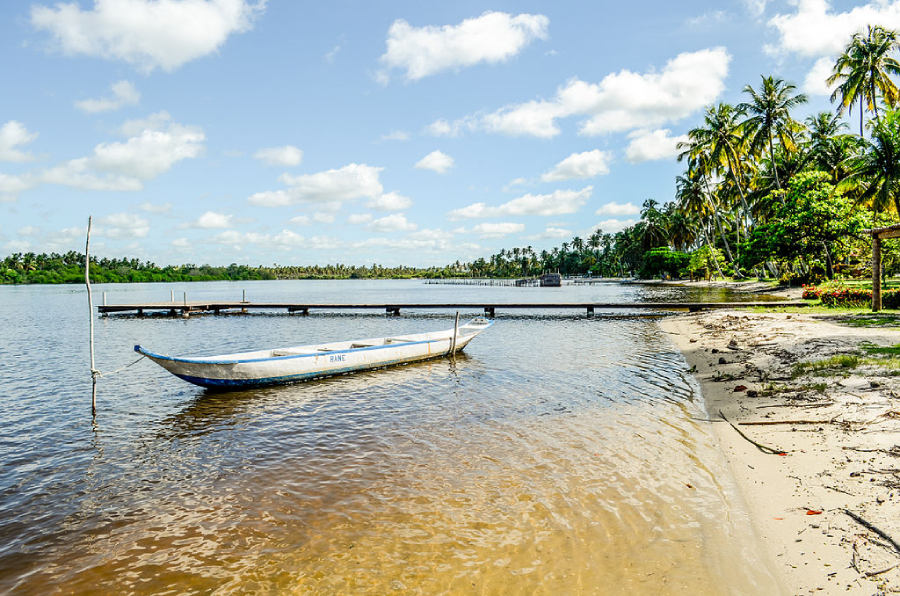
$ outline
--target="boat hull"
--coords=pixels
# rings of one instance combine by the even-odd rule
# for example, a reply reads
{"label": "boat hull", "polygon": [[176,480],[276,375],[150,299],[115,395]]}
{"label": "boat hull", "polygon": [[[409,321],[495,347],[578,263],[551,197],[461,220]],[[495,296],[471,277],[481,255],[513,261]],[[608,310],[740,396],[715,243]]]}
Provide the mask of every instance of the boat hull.
{"label": "boat hull", "polygon": [[454,346],[452,329],[447,331],[405,336],[401,338],[381,338],[267,350],[220,356],[197,358],[181,358],[154,353],[136,345],[135,350],[152,360],[172,374],[190,383],[211,389],[230,390],[290,384],[326,377],[438,358],[463,350],[471,340],[491,325],[492,321],[476,319],[460,327]]}

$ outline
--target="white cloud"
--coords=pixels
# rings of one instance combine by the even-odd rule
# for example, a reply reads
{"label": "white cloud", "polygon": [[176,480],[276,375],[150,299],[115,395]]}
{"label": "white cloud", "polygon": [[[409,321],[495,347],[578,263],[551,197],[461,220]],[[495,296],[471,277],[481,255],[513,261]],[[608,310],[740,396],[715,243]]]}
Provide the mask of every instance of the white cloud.
{"label": "white cloud", "polygon": [[609,215],[613,216],[630,215],[634,215],[640,213],[640,207],[637,206],[630,202],[622,204],[611,202],[604,205],[597,210],[594,214],[601,215]]}
{"label": "white cloud", "polygon": [[142,181],[134,177],[122,175],[99,175],[91,169],[91,160],[87,158],[77,158],[43,171],[39,175],[39,180],[43,183],[69,186],[86,190],[109,191],[139,191],[144,189]]}
{"label": "white cloud", "polygon": [[107,238],[122,239],[142,238],[147,236],[150,230],[149,221],[137,215],[125,213],[119,213],[100,218],[96,221],[99,225],[96,233]]}
{"label": "white cloud", "polygon": [[407,209],[413,205],[412,200],[395,192],[390,192],[382,195],[366,203],[366,207],[380,211],[398,211]]}
{"label": "white cloud", "polygon": [[531,240],[560,239],[573,237],[573,233],[571,230],[554,227],[547,227],[544,231],[536,235],[526,237],[526,239]]}
{"label": "white cloud", "polygon": [[414,165],[415,169],[424,169],[431,170],[439,174],[446,174],[454,165],[454,159],[450,156],[438,150],[435,150],[427,155]]}
{"label": "white cloud", "polygon": [[827,78],[831,76],[835,61],[829,57],[824,57],[817,60],[805,78],[803,89],[808,95],[815,95],[830,96],[832,91],[826,83]]}
{"label": "white cloud", "polygon": [[756,18],[761,17],[765,11],[767,5],[769,0],[742,0],[750,14]]}
{"label": "white cloud", "polygon": [[649,130],[643,129],[629,133],[630,143],[626,149],[626,159],[631,163],[637,163],[674,158],[679,152],[677,148],[678,143],[688,141],[687,135],[682,135],[675,137],[671,136],[671,131],[667,129]]}
{"label": "white cloud", "polygon": [[422,240],[432,240],[436,239],[445,241],[453,239],[453,234],[439,229],[422,229],[410,233],[406,236],[411,239]]}
{"label": "white cloud", "polygon": [[122,135],[128,137],[139,136],[144,130],[156,130],[163,129],[172,123],[172,117],[167,111],[163,110],[151,114],[145,118],[127,120],[119,127],[118,132]]}
{"label": "white cloud", "polygon": [[608,164],[612,157],[612,153],[597,150],[578,153],[574,153],[556,165],[552,171],[545,173],[542,177],[543,182],[554,182],[572,179],[584,179],[609,174],[609,168]]}
{"label": "white cloud", "polygon": [[325,55],[325,59],[328,63],[333,64],[339,52],[341,51],[342,47],[341,45],[336,45]]}
{"label": "white cloud", "polygon": [[69,55],[84,55],[128,62],[147,73],[158,67],[169,72],[192,60],[197,59],[217,51],[231,34],[250,29],[254,18],[264,10],[266,0],[251,4],[243,0],[95,0],[93,9],[83,11],[77,2],[60,3],[52,7],[37,5],[31,7],[31,22],[34,27],[51,33],[60,50]]}
{"label": "white cloud", "polygon": [[347,219],[347,223],[353,225],[358,225],[366,223],[372,220],[372,214],[366,213],[360,213],[356,214],[350,214]]}
{"label": "white cloud", "polygon": [[138,191],[143,189],[143,181],[155,178],[169,170],[176,162],[197,157],[204,149],[205,133],[198,127],[181,125],[170,121],[168,114],[162,112],[142,121],[129,121],[122,126],[121,131],[135,134],[125,142],[103,143],[96,146],[92,156],[70,160],[40,173],[38,177],[41,182],[66,185],[89,190]]}
{"label": "white cloud", "polygon": [[230,246],[236,250],[240,250],[247,245],[263,245],[267,248],[285,251],[306,245],[304,237],[289,230],[284,230],[275,235],[252,232],[240,232],[233,230],[227,230],[209,239],[210,242]]}
{"label": "white cloud", "polygon": [[457,70],[480,63],[494,63],[506,61],[514,56],[536,39],[546,39],[549,20],[545,15],[522,14],[515,16],[505,13],[487,11],[478,17],[464,20],[459,25],[431,26],[415,28],[403,19],[395,20],[388,31],[387,50],[379,59],[386,69],[377,73],[377,78],[383,82],[388,81],[388,71],[395,69],[405,70],[407,80],[416,80],[450,69]]}
{"label": "white cloud", "polygon": [[553,101],[536,100],[504,107],[486,116],[467,116],[452,123],[442,120],[436,121],[428,129],[432,134],[445,135],[459,134],[463,129],[502,133],[508,135],[526,135],[550,139],[561,132],[557,124],[558,119],[574,116],[588,116],[580,125],[580,134],[593,135],[659,126],[665,123],[678,121],[711,103],[722,93],[730,59],[726,50],[720,47],[680,54],[669,61],[661,72],[652,71],[640,74],[625,70],[607,75],[598,85],[573,78],[558,89]]}
{"label": "white cloud", "polygon": [[728,21],[730,17],[729,14],[721,10],[710,10],[700,16],[692,17],[687,19],[688,24],[695,27],[716,25]]}
{"label": "white cloud", "polygon": [[207,211],[196,220],[186,225],[188,227],[203,229],[219,229],[232,227],[234,216],[230,214],[222,214],[210,211]]}
{"label": "white cloud", "polygon": [[351,247],[355,249],[366,250],[374,248],[382,248],[401,251],[420,253],[426,252],[433,253],[445,253],[451,249],[457,249],[461,247],[450,243],[452,235],[440,230],[430,229],[411,233],[402,238],[376,237],[353,243]]}
{"label": "white cloud", "polygon": [[14,201],[19,193],[34,187],[36,183],[32,177],[25,175],[19,176],[0,173],[0,202],[9,202]]}
{"label": "white cloud", "polygon": [[791,4],[796,6],[796,12],[789,14],[778,14],[768,21],[768,25],[777,29],[780,37],[777,45],[766,49],[774,53],[792,53],[807,57],[817,58],[827,56],[835,56],[844,50],[854,33],[864,31],[867,25],[877,24],[889,29],[900,29],[900,1],[878,0],[852,8],[849,12],[833,12],[831,4],[828,0],[802,0]]}
{"label": "white cloud", "polygon": [[307,215],[300,215],[294,217],[290,219],[288,223],[295,225],[303,226],[307,226],[311,225],[311,218]]}
{"label": "white cloud", "polygon": [[507,235],[524,231],[526,225],[519,223],[504,222],[506,223],[484,223],[474,226],[470,232],[480,234],[480,238],[499,238]]}
{"label": "white cloud", "polygon": [[96,113],[116,110],[126,105],[133,105],[139,102],[141,95],[135,88],[132,83],[126,80],[122,80],[114,83],[110,86],[113,95],[111,98],[89,99],[74,102],[75,107],[83,111],[90,113]]}
{"label": "white cloud", "polygon": [[628,227],[635,225],[639,220],[631,218],[622,220],[616,219],[610,219],[602,221],[595,225],[593,229],[601,229],[606,233],[615,233],[623,230]]}
{"label": "white cloud", "polygon": [[319,223],[334,223],[336,216],[332,213],[319,211],[312,214],[312,221]]}
{"label": "white cloud", "polygon": [[295,146],[288,145],[286,146],[276,147],[260,149],[255,153],[254,158],[262,161],[270,165],[291,166],[296,166],[300,164],[303,156],[303,152]]}
{"label": "white cloud", "polygon": [[433,136],[440,136],[455,137],[461,134],[462,121],[451,123],[444,119],[439,119],[426,127],[425,132]]}
{"label": "white cloud", "polygon": [[31,153],[23,151],[16,147],[26,145],[32,142],[38,137],[38,133],[31,133],[19,122],[12,120],[0,127],[0,161],[7,161],[20,163],[34,160],[35,158]]}
{"label": "white cloud", "polygon": [[145,212],[159,214],[163,214],[171,212],[173,206],[171,203],[157,204],[146,202],[140,205],[139,209]]}
{"label": "white cloud", "polygon": [[523,177],[515,179],[511,181],[506,185],[504,187],[504,191],[508,191],[517,186],[524,186],[529,184],[529,180]]}
{"label": "white cloud", "polygon": [[377,232],[386,232],[409,231],[417,229],[417,225],[408,221],[404,214],[400,213],[386,216],[375,220],[371,222],[366,226],[369,230]]}
{"label": "white cloud", "polygon": [[406,141],[410,139],[410,135],[408,132],[399,130],[397,131],[393,131],[381,137],[381,141]]}
{"label": "white cloud", "polygon": [[353,163],[339,169],[334,169],[307,175],[295,176],[284,174],[278,179],[289,186],[288,190],[268,191],[256,193],[247,199],[250,203],[270,207],[275,207],[301,203],[341,202],[365,197],[374,199],[382,195],[383,189],[378,177],[383,168]]}
{"label": "white cloud", "polygon": [[203,149],[204,133],[200,128],[173,123],[165,130],[144,129],[138,136],[133,137],[122,143],[102,143],[95,148],[94,155],[91,159],[91,166],[99,170],[123,175],[145,180],[154,178],[167,171],[178,161],[197,157]]}
{"label": "white cloud", "polygon": [[565,190],[559,190],[547,195],[534,195],[528,194],[496,207],[490,207],[483,203],[476,203],[460,209],[454,210],[448,213],[448,219],[453,220],[493,217],[515,215],[526,215],[549,216],[574,213],[589,199],[592,193],[592,185],[579,191]]}

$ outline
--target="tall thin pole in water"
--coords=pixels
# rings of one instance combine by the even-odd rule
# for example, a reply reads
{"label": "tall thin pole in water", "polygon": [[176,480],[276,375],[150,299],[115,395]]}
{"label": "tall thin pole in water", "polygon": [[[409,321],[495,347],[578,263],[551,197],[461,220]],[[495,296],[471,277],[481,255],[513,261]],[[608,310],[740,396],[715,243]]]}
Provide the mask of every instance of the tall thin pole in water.
{"label": "tall thin pole in water", "polygon": [[458,333],[459,323],[459,313],[457,310],[456,314],[453,337],[451,339],[450,355],[455,357],[456,346]]}
{"label": "tall thin pole in water", "polygon": [[92,217],[89,215],[87,230],[85,257],[85,282],[88,296],[90,340],[90,365],[92,380],[92,415],[96,416],[96,403],[97,381],[99,374],[95,367],[93,307],[89,273],[89,261],[90,263],[89,248],[90,236]]}

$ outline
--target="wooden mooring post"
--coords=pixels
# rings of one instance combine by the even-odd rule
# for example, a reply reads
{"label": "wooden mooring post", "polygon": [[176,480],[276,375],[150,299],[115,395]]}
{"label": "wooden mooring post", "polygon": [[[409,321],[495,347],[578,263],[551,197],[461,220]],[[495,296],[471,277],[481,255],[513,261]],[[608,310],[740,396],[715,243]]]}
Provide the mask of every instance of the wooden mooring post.
{"label": "wooden mooring post", "polygon": [[900,238],[900,224],[896,224],[891,226],[880,228],[864,230],[865,233],[869,234],[872,238],[872,312],[880,311],[882,307],[882,298],[881,255],[881,241],[885,239]]}
{"label": "wooden mooring post", "polygon": [[91,284],[90,286],[89,265],[90,261],[89,248],[92,217],[89,215],[86,236],[85,263],[85,282],[88,296],[89,316],[89,333],[90,355],[90,368],[92,380],[92,416],[96,417],[96,405],[97,383],[100,373],[95,367],[94,336],[94,319]]}

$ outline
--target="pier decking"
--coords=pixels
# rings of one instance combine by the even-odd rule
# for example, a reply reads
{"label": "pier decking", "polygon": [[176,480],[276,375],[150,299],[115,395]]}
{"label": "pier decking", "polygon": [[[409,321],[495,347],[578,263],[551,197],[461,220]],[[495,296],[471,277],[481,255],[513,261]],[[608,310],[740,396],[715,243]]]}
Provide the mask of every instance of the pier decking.
{"label": "pier decking", "polygon": [[96,307],[101,315],[120,313],[142,315],[149,312],[162,312],[173,316],[206,313],[218,314],[230,311],[244,312],[266,310],[281,310],[290,313],[308,314],[312,311],[332,312],[337,311],[372,310],[398,315],[404,310],[454,310],[466,312],[483,311],[486,316],[494,317],[498,310],[577,310],[591,315],[598,311],[615,310],[687,310],[691,312],[708,309],[724,309],[763,307],[767,308],[804,307],[808,306],[807,302],[790,301],[687,303],[665,302],[609,303],[397,303],[365,304],[255,303],[246,301],[218,302],[185,301],[181,302],[162,302],[135,304],[103,305]]}

